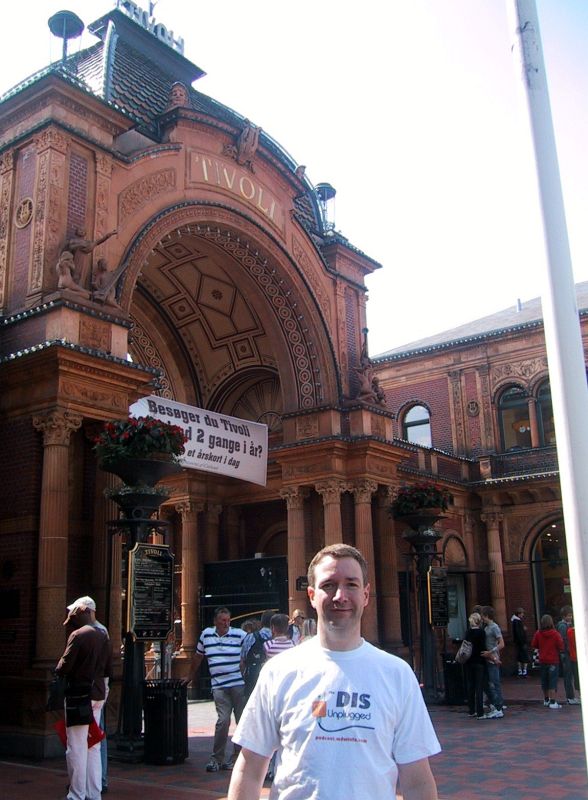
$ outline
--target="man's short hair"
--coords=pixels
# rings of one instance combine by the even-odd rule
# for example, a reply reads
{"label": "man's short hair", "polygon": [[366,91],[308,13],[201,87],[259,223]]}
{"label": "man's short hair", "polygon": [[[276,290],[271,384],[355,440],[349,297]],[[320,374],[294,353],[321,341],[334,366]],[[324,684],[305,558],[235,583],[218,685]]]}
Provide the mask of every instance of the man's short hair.
{"label": "man's short hair", "polygon": [[95,612],[96,610],[96,604],[94,600],[89,596],[83,596],[78,598],[71,604],[67,606],[67,609],[70,614],[88,610]]}
{"label": "man's short hair", "polygon": [[218,616],[222,614],[226,614],[231,615],[229,609],[225,607],[217,607],[214,611],[214,619],[216,620]]}
{"label": "man's short hair", "polygon": [[336,559],[351,558],[358,562],[361,568],[364,586],[368,584],[368,567],[365,559],[361,552],[352,546],[341,543],[325,546],[313,557],[308,568],[307,578],[309,586],[314,587],[315,583],[315,568],[324,558],[329,557]]}
{"label": "man's short hair", "polygon": [[289,620],[288,616],[286,614],[278,613],[272,615],[270,624],[273,631],[279,635],[283,635],[288,632]]}
{"label": "man's short hair", "polygon": [[560,614],[562,618],[570,614],[573,614],[573,608],[569,605],[564,605],[560,610]]}
{"label": "man's short hair", "polygon": [[495,611],[493,607],[489,606],[484,606],[482,609],[482,616],[484,616],[492,620],[496,619],[495,618]]}
{"label": "man's short hair", "polygon": [[261,628],[269,628],[271,623],[271,619],[275,612],[275,611],[270,609],[266,610],[262,613],[261,620]]}

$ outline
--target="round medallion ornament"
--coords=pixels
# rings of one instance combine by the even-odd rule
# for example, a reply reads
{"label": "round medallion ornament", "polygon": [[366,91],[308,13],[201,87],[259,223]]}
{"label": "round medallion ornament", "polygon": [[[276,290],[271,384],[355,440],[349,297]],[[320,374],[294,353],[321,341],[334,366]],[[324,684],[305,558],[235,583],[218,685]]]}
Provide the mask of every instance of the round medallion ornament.
{"label": "round medallion ornament", "polygon": [[479,404],[476,400],[468,401],[467,408],[467,412],[469,416],[474,417],[478,416],[480,412]]}
{"label": "round medallion ornament", "polygon": [[29,196],[21,200],[16,209],[15,216],[15,224],[17,228],[21,229],[26,227],[31,221],[33,214],[33,200]]}

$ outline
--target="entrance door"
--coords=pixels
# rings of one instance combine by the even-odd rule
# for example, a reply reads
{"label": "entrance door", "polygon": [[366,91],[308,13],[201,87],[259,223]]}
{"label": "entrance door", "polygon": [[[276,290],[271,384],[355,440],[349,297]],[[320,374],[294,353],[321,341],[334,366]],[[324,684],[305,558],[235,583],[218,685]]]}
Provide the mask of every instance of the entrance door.
{"label": "entrance door", "polygon": [[533,550],[531,563],[535,596],[536,618],[538,621],[543,614],[550,614],[556,621],[559,617],[561,607],[572,603],[567,552],[563,519],[550,524],[541,532],[536,541]]}

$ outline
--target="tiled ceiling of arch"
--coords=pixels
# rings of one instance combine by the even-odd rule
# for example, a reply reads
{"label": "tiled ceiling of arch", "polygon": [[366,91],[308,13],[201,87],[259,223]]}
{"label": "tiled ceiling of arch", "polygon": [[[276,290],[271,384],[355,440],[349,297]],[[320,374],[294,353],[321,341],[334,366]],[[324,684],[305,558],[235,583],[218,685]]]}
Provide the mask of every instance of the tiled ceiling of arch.
{"label": "tiled ceiling of arch", "polygon": [[209,394],[231,375],[246,367],[261,366],[276,367],[276,358],[261,319],[255,308],[255,296],[246,296],[247,279],[240,265],[215,249],[213,245],[195,237],[174,235],[157,246],[142,269],[139,282],[148,292],[182,338],[197,370],[202,389]]}

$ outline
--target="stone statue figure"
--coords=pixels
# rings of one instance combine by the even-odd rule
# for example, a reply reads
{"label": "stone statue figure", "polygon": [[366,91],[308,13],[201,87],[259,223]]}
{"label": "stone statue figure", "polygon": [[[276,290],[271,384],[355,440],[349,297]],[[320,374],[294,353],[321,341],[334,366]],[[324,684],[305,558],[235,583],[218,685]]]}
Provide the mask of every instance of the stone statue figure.
{"label": "stone statue figure", "polygon": [[118,271],[110,272],[105,258],[99,258],[94,266],[92,277],[92,299],[98,302],[103,302],[105,305],[120,309],[121,307],[116,299],[116,282],[122,273],[118,273]]}
{"label": "stone statue figure", "polygon": [[261,128],[252,124],[249,120],[245,120],[245,125],[238,138],[236,144],[229,144],[224,146],[222,153],[235,159],[239,165],[247,167],[251,172],[255,172],[253,160],[258,147],[259,139]]}
{"label": "stone statue figure", "polygon": [[73,236],[68,239],[65,244],[64,250],[71,252],[73,255],[75,264],[74,275],[74,279],[79,283],[84,283],[84,277],[81,263],[78,254],[85,255],[89,254],[98,246],[117,233],[117,229],[112,230],[95,240],[90,240],[86,238],[86,232],[84,228],[80,227],[76,227]]}
{"label": "stone statue figure", "polygon": [[86,298],[90,298],[90,293],[78,284],[74,277],[75,270],[73,253],[65,249],[60,255],[56,266],[56,270],[58,277],[58,289],[65,289]]}
{"label": "stone statue figure", "polygon": [[176,107],[190,107],[191,103],[190,102],[187,88],[182,82],[177,81],[172,84],[168,98],[168,102],[165,110],[170,110]]}

